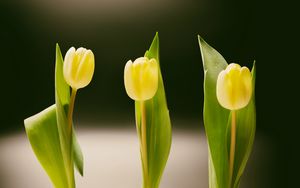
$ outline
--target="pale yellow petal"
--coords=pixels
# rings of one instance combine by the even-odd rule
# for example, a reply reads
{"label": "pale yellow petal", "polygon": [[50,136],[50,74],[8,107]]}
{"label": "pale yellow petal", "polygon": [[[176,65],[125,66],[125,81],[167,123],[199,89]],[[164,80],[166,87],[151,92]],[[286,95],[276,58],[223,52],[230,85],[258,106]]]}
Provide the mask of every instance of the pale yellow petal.
{"label": "pale yellow petal", "polygon": [[225,70],[228,72],[232,70],[240,70],[241,68],[239,64],[234,63],[230,63],[226,68]]}
{"label": "pale yellow petal", "polygon": [[134,66],[145,64],[146,61],[148,61],[148,58],[146,57],[140,57],[136,59],[133,63]]}
{"label": "pale yellow petal", "polygon": [[64,77],[66,82],[70,85],[72,84],[72,78],[71,80],[73,61],[75,57],[75,48],[73,47],[71,47],[67,52],[64,59],[63,70]]}
{"label": "pale yellow petal", "polygon": [[78,62],[82,61],[81,60],[84,56],[87,50],[86,48],[81,47],[77,49],[76,52],[75,52],[78,59]]}
{"label": "pale yellow petal", "polygon": [[236,110],[240,109],[244,107],[249,103],[252,93],[252,76],[248,68],[244,67],[241,68],[238,64],[233,63],[229,65],[228,65],[225,70],[221,71],[218,76],[217,85],[216,87],[217,91],[217,98],[221,106],[230,110]]}
{"label": "pale yellow petal", "polygon": [[84,87],[89,84],[93,76],[94,70],[94,56],[91,50],[88,50],[84,48],[79,48],[75,51],[75,47],[71,47],[66,54],[64,61],[64,68],[63,66],[64,77],[67,83],[74,89],[79,89]]}
{"label": "pale yellow petal", "polygon": [[136,95],[136,90],[135,86],[134,79],[133,64],[131,60],[129,60],[126,64],[124,70],[124,83],[126,91],[129,97],[133,99],[133,100],[137,100],[138,99]]}
{"label": "pale yellow petal", "polygon": [[146,57],[141,57],[136,59],[133,63],[130,61],[126,63],[124,71],[124,82],[126,91],[129,97],[135,100],[140,101],[148,100],[154,96],[157,90],[158,80],[158,67],[157,62],[154,60],[156,59],[150,60]]}
{"label": "pale yellow petal", "polygon": [[84,54],[79,63],[77,71],[75,75],[76,75],[76,79],[75,77],[77,88],[77,89],[82,88],[88,85],[91,81],[93,76],[95,64],[94,55],[91,50],[86,50]]}
{"label": "pale yellow petal", "polygon": [[142,77],[142,81],[143,85],[142,84],[143,90],[142,95],[144,100],[147,100],[153,97],[155,94],[157,90],[158,84],[158,66],[156,61],[152,59],[152,61],[150,61],[146,64],[144,69],[144,73]]}
{"label": "pale yellow petal", "polygon": [[217,93],[217,98],[221,106],[222,106],[227,109],[231,109],[233,108],[232,99],[231,100],[232,96],[232,86],[230,82],[229,78],[226,71],[224,70],[220,72],[218,76],[217,83],[216,91]]}
{"label": "pale yellow petal", "polygon": [[252,94],[252,76],[248,68],[243,66],[240,72],[240,87],[241,95],[240,93],[241,103],[240,108],[242,108],[246,106],[249,102],[251,98]]}

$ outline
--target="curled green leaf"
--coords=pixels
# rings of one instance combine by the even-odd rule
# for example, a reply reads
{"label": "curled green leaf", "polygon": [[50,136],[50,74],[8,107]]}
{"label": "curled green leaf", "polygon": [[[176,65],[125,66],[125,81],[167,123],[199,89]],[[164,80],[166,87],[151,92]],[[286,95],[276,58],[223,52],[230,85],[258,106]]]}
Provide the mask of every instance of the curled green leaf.
{"label": "curled green leaf", "polygon": [[64,188],[68,187],[68,181],[64,166],[64,162],[62,156],[59,137],[57,128],[56,119],[56,108],[54,104],[41,112],[29,118],[24,120],[26,133],[35,154],[40,163],[41,164],[51,180],[53,184],[56,188]]}

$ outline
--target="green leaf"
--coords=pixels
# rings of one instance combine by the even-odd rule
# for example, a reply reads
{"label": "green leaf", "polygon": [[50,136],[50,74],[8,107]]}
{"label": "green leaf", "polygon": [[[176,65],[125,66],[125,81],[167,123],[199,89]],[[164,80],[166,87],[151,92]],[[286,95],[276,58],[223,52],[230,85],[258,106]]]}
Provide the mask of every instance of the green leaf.
{"label": "green leaf", "polygon": [[63,59],[58,44],[56,47],[56,58],[55,81],[55,92],[56,104],[48,108],[40,113],[29,118],[24,121],[27,134],[32,147],[38,159],[52,181],[55,187],[70,188],[75,188],[74,169],[74,164],[81,175],[83,175],[83,156],[75,134],[74,127],[70,130],[68,129],[67,118],[67,113],[70,100],[70,89],[63,77]]}
{"label": "green leaf", "polygon": [[[227,147],[225,143],[226,139],[226,131],[229,111],[221,107],[218,102],[216,96],[216,80],[218,75],[220,71],[226,68],[227,64],[224,58],[215,50],[211,47],[199,36],[199,41],[202,58],[204,69],[205,74],[204,75],[204,117],[203,115],[206,134],[208,140],[209,148],[209,154],[210,160],[209,166],[213,175],[209,176],[210,188],[221,188],[228,184],[228,162]],[[215,176],[215,180],[211,179]],[[226,123],[224,126],[224,121]]]}
{"label": "green leaf", "polygon": [[[61,52],[58,43],[56,46],[56,56],[55,79],[55,98],[57,110],[57,125],[60,138],[60,142],[65,166],[69,179],[70,187],[75,187],[74,172],[73,163],[74,163],[80,174],[83,175],[83,155],[80,148],[73,130],[71,135],[68,128],[68,124],[67,115],[70,99],[70,87],[66,82],[63,75],[63,60]],[[74,130],[74,128],[71,129]]]}
{"label": "green leaf", "polygon": [[[83,176],[83,155],[80,147],[78,143],[76,135],[74,129],[74,127],[72,128],[73,132],[72,136],[68,135],[67,128],[67,114],[70,101],[70,88],[68,84],[66,82],[63,75],[63,60],[61,52],[58,43],[56,46],[56,57],[55,80],[55,91],[57,111],[57,115],[58,129],[61,134],[60,135],[61,142],[62,146],[67,145],[66,147],[62,147],[65,151],[63,152],[68,153],[71,152],[68,150],[72,149],[74,160],[75,165],[79,173]],[[68,148],[70,147],[72,143],[72,148]],[[67,157],[68,156],[65,157],[70,158],[70,156]]]}
{"label": "green leaf", "polygon": [[72,137],[71,130],[68,129],[67,111],[70,100],[70,89],[64,79],[63,74],[63,60],[61,52],[59,47],[57,43],[56,47],[56,51],[55,82],[55,97],[56,107],[57,125],[62,153],[64,164],[68,179],[69,188],[75,187],[74,172],[73,164],[72,145]]}
{"label": "green leaf", "polygon": [[[216,95],[216,83],[218,75],[228,65],[225,59],[214,49],[210,46],[199,36],[198,36],[204,71],[204,115],[204,124],[209,147],[209,188],[229,188],[229,152],[230,128],[231,124],[230,111],[222,107],[218,102]],[[236,118],[237,129],[236,132],[236,144],[234,166],[234,170],[232,180],[234,187],[238,187],[240,180],[240,178],[244,170],[252,148],[254,137],[256,123],[255,102],[255,97],[253,93],[252,99],[246,107],[237,111]],[[255,88],[255,64],[252,69],[253,79],[253,88]]]}
{"label": "green leaf", "polygon": [[[155,95],[152,99],[145,101],[146,114],[147,136],[147,143],[148,165],[148,175],[149,185],[144,184],[144,188],[158,188],[169,154],[171,145],[172,138],[171,123],[169,115],[163,82],[161,72],[159,69],[159,80],[157,93]],[[145,57],[151,58],[155,58],[159,65],[159,41],[158,34],[157,32],[149,50],[145,53]],[[136,113],[137,129],[140,139],[141,137],[141,117],[140,102],[136,101],[135,104]],[[145,173],[144,176],[145,179]]]}
{"label": "green leaf", "polygon": [[[59,135],[58,134],[56,112],[56,105],[54,104],[41,112],[24,120],[25,128],[28,138],[36,156],[50,178],[56,188],[64,188],[68,187],[68,180],[66,171],[61,151]],[[77,168],[82,171],[83,163],[82,158],[83,160],[82,154],[75,135],[73,130],[73,151],[75,156],[74,161],[79,160],[74,165],[79,164]]]}
{"label": "green leaf", "polygon": [[66,172],[64,166],[64,162],[62,156],[59,138],[56,121],[56,108],[54,104],[41,112],[29,118],[24,121],[26,133],[31,144],[33,150],[37,158],[44,169],[50,178],[53,184],[57,188],[64,188],[68,187],[68,181]]}

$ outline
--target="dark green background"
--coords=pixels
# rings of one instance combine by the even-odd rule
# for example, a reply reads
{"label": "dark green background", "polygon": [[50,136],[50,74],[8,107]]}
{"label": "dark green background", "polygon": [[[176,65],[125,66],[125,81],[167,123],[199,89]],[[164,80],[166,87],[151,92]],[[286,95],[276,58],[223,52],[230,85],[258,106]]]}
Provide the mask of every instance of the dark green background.
{"label": "dark green background", "polygon": [[1,95],[0,136],[16,130],[23,130],[23,120],[49,106],[54,103],[54,79],[55,43],[59,43],[63,54],[72,46],[77,48],[82,46],[91,49],[95,53],[96,65],[94,77],[90,85],[78,93],[75,110],[75,121],[92,123],[97,122],[133,122],[134,107],[133,102],[126,94],[123,84],[123,68],[127,61],[142,56],[149,47],[156,31],[159,31],[160,43],[161,65],[169,108],[173,120],[187,123],[177,123],[173,126],[184,127],[202,126],[203,86],[203,71],[197,36],[199,34],[222,54],[228,62],[234,62],[250,67],[254,59],[257,63],[257,82],[256,89],[257,111],[257,133],[269,139],[276,151],[270,159],[272,165],[268,166],[265,175],[268,182],[264,183],[262,187],[269,187],[280,186],[280,182],[286,182],[283,177],[277,178],[283,169],[282,164],[279,158],[282,154],[280,142],[278,144],[279,117],[275,119],[278,106],[281,102],[280,98],[276,98],[280,89],[284,84],[278,80],[278,76],[272,69],[280,66],[282,58],[280,39],[289,37],[290,32],[285,25],[289,20],[282,18],[290,11],[283,8],[281,3],[263,1],[213,0],[186,0],[182,1],[168,0],[146,0],[78,1],[40,1],[36,0],[20,1],[4,1],[0,1],[0,20],[1,26],[0,33]]}

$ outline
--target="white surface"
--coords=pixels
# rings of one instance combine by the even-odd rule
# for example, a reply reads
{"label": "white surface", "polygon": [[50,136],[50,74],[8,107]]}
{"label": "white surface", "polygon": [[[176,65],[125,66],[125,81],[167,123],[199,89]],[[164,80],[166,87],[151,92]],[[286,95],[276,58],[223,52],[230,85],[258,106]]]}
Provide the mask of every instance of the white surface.
{"label": "white surface", "polygon": [[[77,172],[76,178],[77,188],[141,188],[142,179],[141,178],[141,170],[139,154],[139,147],[136,133],[134,129],[107,129],[89,128],[77,130],[78,139],[84,154],[84,178],[80,177]],[[204,133],[197,129],[193,131],[173,130],[173,141],[170,156],[162,179],[160,188],[197,188],[208,187],[207,146]],[[52,184],[38,162],[33,152],[24,132],[15,134],[0,138],[0,188],[51,188]]]}

